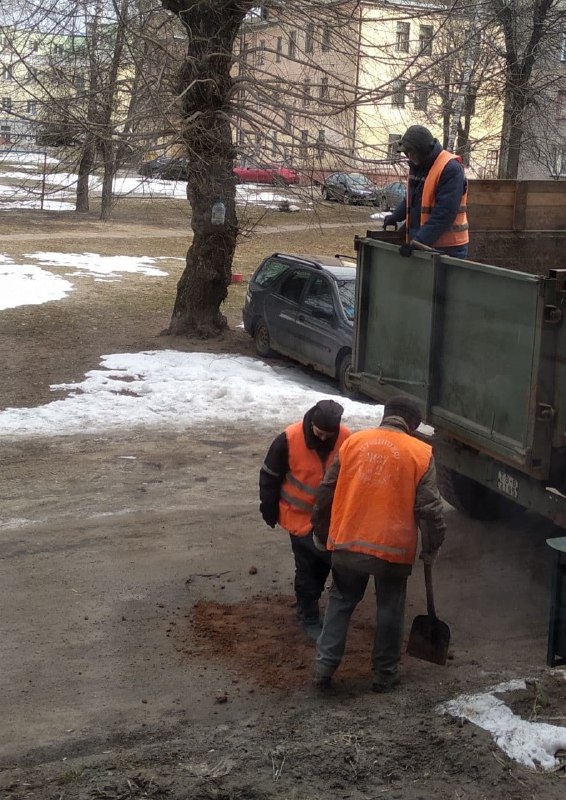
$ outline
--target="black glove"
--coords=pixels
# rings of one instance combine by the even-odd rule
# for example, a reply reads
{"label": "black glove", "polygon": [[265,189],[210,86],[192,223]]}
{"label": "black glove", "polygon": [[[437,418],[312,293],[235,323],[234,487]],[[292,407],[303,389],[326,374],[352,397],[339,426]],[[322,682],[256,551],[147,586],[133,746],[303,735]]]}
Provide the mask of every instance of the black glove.
{"label": "black glove", "polygon": [[410,257],[415,248],[412,244],[407,243],[403,243],[399,248],[399,254],[404,257]]}
{"label": "black glove", "polygon": [[278,521],[278,509],[276,508],[274,509],[269,507],[265,508],[262,503],[260,507],[260,512],[265,522],[269,527],[274,528]]}
{"label": "black glove", "polygon": [[384,229],[390,226],[395,226],[395,228],[397,228],[397,224],[393,218],[393,214],[389,214],[384,218],[383,223],[383,227]]}

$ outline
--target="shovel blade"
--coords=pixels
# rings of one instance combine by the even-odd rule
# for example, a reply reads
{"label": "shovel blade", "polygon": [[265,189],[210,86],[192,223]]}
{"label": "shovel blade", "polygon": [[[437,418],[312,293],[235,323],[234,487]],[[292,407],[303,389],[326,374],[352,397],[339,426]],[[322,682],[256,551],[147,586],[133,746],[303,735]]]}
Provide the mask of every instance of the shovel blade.
{"label": "shovel blade", "polygon": [[412,656],[435,664],[446,665],[450,640],[450,630],[447,624],[435,617],[428,615],[418,615],[413,621],[407,646],[407,653]]}

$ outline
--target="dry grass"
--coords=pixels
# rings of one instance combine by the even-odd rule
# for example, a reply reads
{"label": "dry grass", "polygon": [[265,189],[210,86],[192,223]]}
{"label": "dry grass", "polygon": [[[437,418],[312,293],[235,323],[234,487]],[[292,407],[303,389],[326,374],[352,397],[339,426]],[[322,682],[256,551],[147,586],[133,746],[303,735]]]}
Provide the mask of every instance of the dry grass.
{"label": "dry grass", "polygon": [[[159,282],[137,280],[135,294],[127,290],[128,280],[112,287],[113,310],[127,308],[143,314],[143,310],[166,315],[172,309],[176,284],[184,266],[184,258],[192,237],[189,206],[185,200],[154,200],[129,198],[117,203],[111,222],[100,223],[97,208],[86,214],[60,212],[18,211],[0,212],[0,234],[3,238],[2,252],[16,260],[26,254],[39,251],[74,253],[92,252],[107,256],[116,255],[144,256],[164,258],[159,266],[169,273],[169,278]],[[231,285],[224,309],[231,325],[238,324],[246,288],[245,282],[262,259],[274,252],[353,255],[353,237],[372,225],[368,208],[343,206],[323,202],[312,211],[286,213],[249,206],[238,211],[245,231],[240,236],[234,260],[234,272],[244,274],[244,283]]]}
{"label": "dry grass", "polygon": [[[65,299],[38,305],[25,305],[0,312],[0,358],[5,366],[0,392],[0,406],[33,406],[54,398],[49,385],[81,379],[85,372],[99,365],[101,355],[116,352],[135,352],[148,349],[209,350],[250,354],[254,352],[251,340],[239,327],[248,278],[261,260],[272,252],[351,254],[354,234],[363,233],[370,224],[368,209],[327,204],[313,212],[285,213],[275,211],[267,214],[256,208],[245,209],[248,231],[240,237],[234,261],[234,272],[243,273],[244,282],[231,284],[223,309],[230,327],[219,339],[208,342],[159,335],[168,325],[174,304],[177,282],[184,268],[184,259],[191,237],[189,210],[186,201],[153,201],[130,199],[119,204],[113,220],[105,225],[98,220],[96,209],[85,215],[60,212],[18,211],[0,212],[1,253],[23,263],[32,263],[22,256],[38,251],[160,257],[158,264],[168,275],[162,278],[125,274],[118,283],[102,283],[88,275],[73,281],[75,290]],[[71,271],[66,267],[49,267],[50,272],[64,276]]]}

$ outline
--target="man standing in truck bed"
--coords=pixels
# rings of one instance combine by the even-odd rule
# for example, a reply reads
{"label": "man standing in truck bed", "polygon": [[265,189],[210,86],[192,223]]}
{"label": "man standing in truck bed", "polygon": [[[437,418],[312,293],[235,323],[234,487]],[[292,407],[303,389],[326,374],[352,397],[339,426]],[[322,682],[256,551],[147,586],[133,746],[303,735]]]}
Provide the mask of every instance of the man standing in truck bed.
{"label": "man standing in truck bed", "polygon": [[384,220],[384,227],[406,221],[406,244],[401,249],[403,255],[410,255],[413,248],[424,245],[454,257],[467,258],[469,238],[467,214],[467,180],[458,157],[444,149],[428,129],[418,124],[409,127],[398,144],[398,149],[406,155],[410,163],[406,198]]}

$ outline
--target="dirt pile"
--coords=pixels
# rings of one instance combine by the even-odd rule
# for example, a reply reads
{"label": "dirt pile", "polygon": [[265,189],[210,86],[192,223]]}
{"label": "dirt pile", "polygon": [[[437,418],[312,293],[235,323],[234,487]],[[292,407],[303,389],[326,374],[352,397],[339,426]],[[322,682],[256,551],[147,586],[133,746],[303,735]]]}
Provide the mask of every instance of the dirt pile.
{"label": "dirt pile", "polygon": [[[315,651],[314,642],[303,633],[298,624],[294,607],[294,598],[284,595],[260,596],[234,604],[200,601],[195,605],[189,627],[181,632],[182,651],[191,658],[197,657],[210,658],[221,663],[240,678],[244,678],[255,686],[284,690],[300,688],[310,681]],[[352,619],[345,658],[338,674],[340,680],[370,680],[371,673],[370,657],[373,639],[373,623],[370,607],[364,606]]]}

